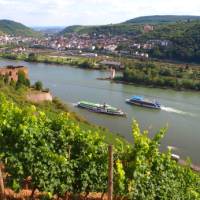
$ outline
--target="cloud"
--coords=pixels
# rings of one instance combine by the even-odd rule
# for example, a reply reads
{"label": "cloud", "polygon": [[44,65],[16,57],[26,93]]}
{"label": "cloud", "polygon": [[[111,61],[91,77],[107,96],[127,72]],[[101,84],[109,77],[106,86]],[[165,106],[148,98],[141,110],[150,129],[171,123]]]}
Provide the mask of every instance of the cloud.
{"label": "cloud", "polygon": [[200,8],[200,0],[167,0],[122,0],[30,0],[26,1],[22,0],[0,0],[0,6],[1,10],[0,14],[0,18],[4,18],[10,19],[24,23],[28,25],[62,25],[85,24],[101,24],[116,23],[124,21],[135,17],[144,15],[161,14],[189,14],[200,15],[200,12],[198,8]]}

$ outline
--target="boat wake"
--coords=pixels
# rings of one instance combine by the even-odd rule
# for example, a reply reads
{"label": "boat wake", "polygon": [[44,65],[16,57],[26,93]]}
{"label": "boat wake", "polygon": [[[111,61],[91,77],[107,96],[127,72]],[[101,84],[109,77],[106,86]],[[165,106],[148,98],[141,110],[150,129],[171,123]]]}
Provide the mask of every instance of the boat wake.
{"label": "boat wake", "polygon": [[167,107],[161,106],[161,110],[168,112],[173,113],[184,115],[191,116],[195,116],[195,114],[188,112],[183,111],[181,110],[175,109],[171,107]]}

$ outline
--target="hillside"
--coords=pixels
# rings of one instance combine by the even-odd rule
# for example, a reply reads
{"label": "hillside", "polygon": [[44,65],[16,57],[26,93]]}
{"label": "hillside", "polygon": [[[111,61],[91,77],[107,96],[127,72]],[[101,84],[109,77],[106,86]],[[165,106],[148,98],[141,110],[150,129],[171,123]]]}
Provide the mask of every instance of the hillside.
{"label": "hillside", "polygon": [[36,37],[41,36],[41,34],[24,25],[20,23],[9,20],[0,20],[0,34],[3,33],[1,34],[6,34],[18,36],[20,35],[21,36],[31,36]]}
{"label": "hillside", "polygon": [[59,35],[63,35],[65,36],[71,33],[84,34],[98,34],[117,35],[129,35],[133,36],[137,35],[141,33],[141,26],[144,24],[153,24],[157,25],[162,24],[170,24],[178,22],[186,22],[191,21],[200,20],[200,16],[180,15],[181,16],[175,15],[155,15],[153,16],[144,16],[135,18],[124,22],[119,24],[114,24],[98,26],[83,26],[79,25],[69,26],[67,27],[59,33]]}
{"label": "hillside", "polygon": [[200,31],[200,21],[193,21],[191,22],[179,22],[171,24],[165,24],[156,26],[153,31],[146,34],[144,34],[140,37],[140,41],[145,42],[145,41],[154,39],[157,40],[169,40],[171,44],[172,45],[170,45],[166,47],[158,46],[159,47],[153,49],[150,53],[153,57],[168,59],[172,59],[184,61],[199,62],[200,62],[200,37],[199,39]]}
{"label": "hillside", "polygon": [[145,16],[139,17],[129,20],[123,23],[128,24],[160,24],[160,23],[162,24],[180,22],[180,21],[185,22],[189,21],[200,20],[200,16],[183,15],[155,15],[151,16]]}
{"label": "hillside", "polygon": [[130,36],[139,35],[137,34],[141,33],[140,28],[140,26],[125,24],[110,24],[112,25],[96,26],[78,26],[80,25],[66,27],[64,30],[59,33],[59,35],[67,35],[71,33],[84,34],[96,34],[117,35],[132,35]]}

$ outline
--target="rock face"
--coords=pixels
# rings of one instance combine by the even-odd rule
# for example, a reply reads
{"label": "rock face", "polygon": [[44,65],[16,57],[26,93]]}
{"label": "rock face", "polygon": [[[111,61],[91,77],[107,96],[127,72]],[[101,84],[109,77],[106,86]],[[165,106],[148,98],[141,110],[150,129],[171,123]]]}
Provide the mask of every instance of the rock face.
{"label": "rock face", "polygon": [[51,94],[52,93],[46,92],[37,91],[33,91],[28,94],[27,95],[27,100],[35,103],[41,103],[45,101],[49,101],[52,102],[53,98]]}

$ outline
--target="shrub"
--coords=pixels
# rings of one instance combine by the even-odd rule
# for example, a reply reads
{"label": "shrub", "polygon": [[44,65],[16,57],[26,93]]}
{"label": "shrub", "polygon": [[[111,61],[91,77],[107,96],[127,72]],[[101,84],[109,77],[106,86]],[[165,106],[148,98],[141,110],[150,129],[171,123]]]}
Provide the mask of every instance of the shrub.
{"label": "shrub", "polygon": [[26,78],[26,76],[24,72],[25,71],[20,70],[18,73],[18,79],[16,83],[16,87],[18,88],[22,86],[30,87],[30,80]]}
{"label": "shrub", "polygon": [[34,87],[36,90],[41,91],[43,89],[43,85],[41,81],[37,81],[36,83],[35,81]]}

